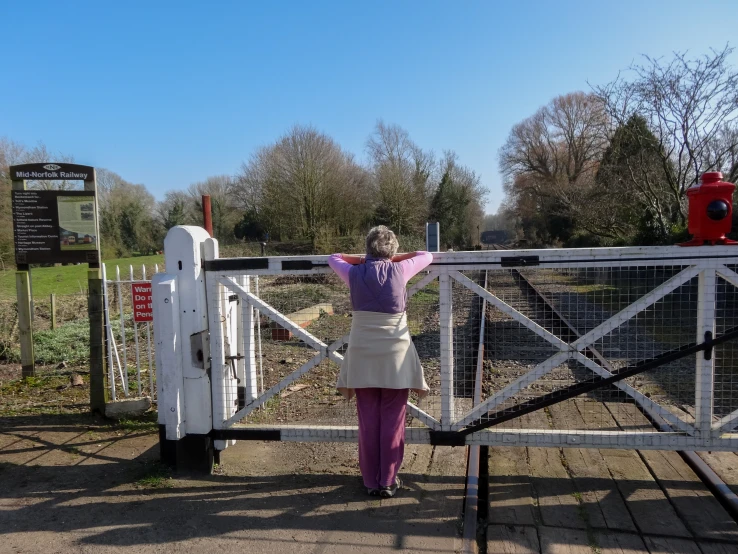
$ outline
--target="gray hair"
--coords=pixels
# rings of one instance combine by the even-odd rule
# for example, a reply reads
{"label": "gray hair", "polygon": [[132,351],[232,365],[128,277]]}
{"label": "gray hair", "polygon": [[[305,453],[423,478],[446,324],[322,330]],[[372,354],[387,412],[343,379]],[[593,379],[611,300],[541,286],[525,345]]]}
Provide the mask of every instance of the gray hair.
{"label": "gray hair", "polygon": [[394,232],[384,225],[380,225],[372,228],[369,232],[366,238],[366,251],[367,255],[376,258],[383,258],[388,259],[393,257],[398,252],[399,244]]}

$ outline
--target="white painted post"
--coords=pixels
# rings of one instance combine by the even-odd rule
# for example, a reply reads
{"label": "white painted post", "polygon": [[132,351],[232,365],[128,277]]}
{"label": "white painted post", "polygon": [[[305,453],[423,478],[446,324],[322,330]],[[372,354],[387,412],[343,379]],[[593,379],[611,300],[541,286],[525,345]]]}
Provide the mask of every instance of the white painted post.
{"label": "white painted post", "polygon": [[[147,356],[149,380],[149,393],[152,400],[155,398],[154,383],[152,360],[151,335],[151,323],[146,321],[145,325],[147,338]],[[145,265],[142,266],[143,272],[143,280],[147,281],[147,275]],[[155,274],[158,273],[158,263],[155,267]]]}
{"label": "white painted post", "polygon": [[[226,400],[224,371],[227,371],[224,362],[224,342],[222,321],[224,316],[221,301],[221,287],[215,278],[210,278],[206,280],[206,297],[211,300],[208,310],[208,315],[210,334],[210,343],[211,369],[212,425],[213,429],[221,429],[226,418],[224,409]],[[210,243],[205,249],[204,255],[206,262],[216,258],[216,253],[207,250],[217,249],[217,244]]]}
{"label": "white painted post", "polygon": [[116,277],[120,317],[120,326],[121,342],[123,362],[122,367],[122,384],[124,391],[124,396],[129,396],[128,383],[128,375],[127,356],[126,337],[124,313],[122,291],[123,283],[121,282],[120,267],[116,265]]}
{"label": "white painted post", "polygon": [[[193,226],[178,226],[169,230],[164,242],[165,246],[165,264],[167,275],[177,275],[177,280],[179,307],[178,315],[179,331],[182,346],[179,353],[184,381],[184,400],[186,433],[207,435],[212,429],[212,412],[210,380],[206,369],[199,367],[194,363],[191,348],[191,336],[208,330],[208,318],[204,271],[202,267],[202,243],[210,236],[204,229]],[[155,327],[155,339],[158,345],[159,340]]]}
{"label": "white painted post", "polygon": [[152,281],[152,294],[156,347],[157,394],[158,402],[158,422],[166,428],[165,436],[166,440],[179,440],[185,435],[184,382],[181,353],[184,346],[179,330],[180,312],[177,277],[165,274],[156,274]]}
{"label": "white painted post", "polygon": [[[241,309],[237,309],[236,316],[237,326],[236,342],[237,348],[237,352],[240,357],[236,364],[238,380],[239,380],[238,387],[239,409],[242,407],[242,399],[244,388],[245,379],[244,375],[245,361],[244,354],[245,350],[244,339],[244,319],[243,315],[244,311],[242,306],[243,300],[239,298],[239,304],[241,304]],[[240,284],[245,285],[246,277],[242,276],[238,278]]]}
{"label": "white painted post", "polygon": [[[248,404],[258,397],[258,387],[255,352],[255,337],[254,330],[255,316],[253,307],[249,303],[242,300],[242,312],[243,328],[242,332],[244,345],[244,391],[246,404]],[[251,277],[246,276],[243,283],[244,287],[247,291],[251,292]]]}
{"label": "white painted post", "polygon": [[[209,302],[208,311],[210,338],[212,401],[212,425],[214,429],[221,429],[225,427],[225,423],[237,410],[237,382],[233,375],[232,367],[225,359],[225,341],[223,320],[227,312],[227,306],[223,306],[222,287],[214,276],[206,280],[207,296]],[[218,243],[216,239],[208,238],[204,243],[204,257],[206,261],[218,259]],[[227,445],[227,441],[217,440],[214,444],[216,450],[223,450]]]}
{"label": "white painted post", "polygon": [[102,268],[103,291],[104,299],[104,314],[107,343],[107,352],[108,372],[109,384],[111,395],[111,401],[115,402],[117,400],[115,384],[115,373],[113,363],[113,354],[114,342],[112,339],[112,329],[110,324],[109,301],[107,282],[106,264],[102,263]]}
{"label": "white painted post", "polygon": [[[132,318],[132,323],[134,331],[135,353],[137,383],[137,396],[140,397],[142,392],[141,387],[140,355],[139,348],[138,329],[134,313],[134,318]],[[134,273],[133,266],[129,264],[129,272],[131,284],[131,290],[134,279]],[[144,281],[145,279],[145,268],[144,270]],[[131,292],[133,294],[132,289]]]}
{"label": "white painted post", "polygon": [[[713,352],[710,360],[705,359],[705,351],[696,353],[696,401],[695,428],[703,439],[709,439],[711,432],[713,409],[714,377],[714,362],[715,352]],[[705,342],[705,333],[710,332],[714,337],[715,331],[715,304],[716,272],[714,268],[707,268],[700,272],[698,279],[697,343]]]}
{"label": "white painted post", "polygon": [[[261,329],[260,322],[261,322],[259,310],[255,310],[255,314],[257,326],[258,352],[259,380],[259,386],[258,395],[263,394],[264,390],[263,373],[263,365],[262,344]],[[255,293],[257,297],[260,297],[259,286],[259,276],[255,276]]]}
{"label": "white painted post", "polygon": [[453,326],[452,283],[449,275],[444,273],[439,276],[439,293],[440,337],[441,371],[441,429],[445,431],[450,430],[454,414],[454,383],[453,374],[454,370],[453,349]]}

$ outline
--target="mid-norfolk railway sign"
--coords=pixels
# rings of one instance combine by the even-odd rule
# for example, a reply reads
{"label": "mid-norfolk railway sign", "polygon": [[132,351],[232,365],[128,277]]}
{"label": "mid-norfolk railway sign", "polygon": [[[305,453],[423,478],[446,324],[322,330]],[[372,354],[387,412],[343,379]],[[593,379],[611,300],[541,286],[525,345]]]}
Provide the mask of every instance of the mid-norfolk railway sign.
{"label": "mid-norfolk railway sign", "polygon": [[[12,190],[12,208],[16,264],[50,263],[94,263],[98,262],[99,239],[97,229],[97,209],[94,191],[40,190],[16,190]],[[94,180],[94,167],[59,163],[12,165],[10,172],[12,181],[43,180]]]}
{"label": "mid-norfolk railway sign", "polygon": [[93,167],[67,163],[36,163],[11,166],[10,168],[11,180],[19,181],[24,180],[80,180],[86,181],[94,179],[94,169]]}

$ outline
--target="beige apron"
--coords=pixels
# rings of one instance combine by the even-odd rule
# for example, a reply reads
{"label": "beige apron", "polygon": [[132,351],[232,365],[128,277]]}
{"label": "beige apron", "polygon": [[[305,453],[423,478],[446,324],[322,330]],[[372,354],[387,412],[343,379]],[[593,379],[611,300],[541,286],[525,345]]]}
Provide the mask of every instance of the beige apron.
{"label": "beige apron", "polygon": [[405,313],[396,314],[362,311],[354,311],[353,315],[348,348],[345,354],[336,387],[347,398],[352,398],[355,388],[367,388],[410,389],[417,393],[421,398],[428,394],[429,388],[425,380],[419,357],[411,338]]}

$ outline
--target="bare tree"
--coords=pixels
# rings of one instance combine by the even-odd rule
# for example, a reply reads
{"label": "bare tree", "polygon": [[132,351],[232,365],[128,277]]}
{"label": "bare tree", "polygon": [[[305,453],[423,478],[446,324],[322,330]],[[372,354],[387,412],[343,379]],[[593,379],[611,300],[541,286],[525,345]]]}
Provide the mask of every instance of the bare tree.
{"label": "bare tree", "polygon": [[583,178],[589,178],[593,173],[606,144],[605,124],[606,116],[602,105],[594,95],[577,92],[555,98],[550,104],[541,108],[533,116],[514,126],[508,139],[500,151],[500,167],[503,173],[508,176],[524,173],[534,176],[539,193],[546,196],[569,195],[569,189]]}
{"label": "bare tree", "polygon": [[104,255],[113,254],[119,258],[136,252],[141,253],[149,253],[159,249],[163,238],[163,230],[155,221],[156,201],[143,184],[132,184],[114,172],[101,167],[96,170],[98,185],[98,204],[100,219],[101,242]]}
{"label": "bare tree", "polygon": [[165,231],[177,225],[195,225],[200,223],[195,212],[195,205],[190,195],[186,191],[166,191],[164,200],[158,203],[156,207],[156,214],[158,222]]}
{"label": "bare tree", "polygon": [[[697,181],[703,172],[718,168],[734,155],[738,141],[734,126],[738,119],[738,71],[728,65],[728,57],[734,49],[727,47],[695,59],[688,59],[686,53],[675,53],[671,59],[645,57],[645,63],[632,65],[629,70],[607,85],[594,87],[594,91],[604,104],[613,123],[622,126],[635,114],[643,116],[658,141],[658,149],[667,182],[666,192],[671,211],[667,216],[670,223],[682,223],[686,221],[685,191]],[[650,189],[646,184],[640,187],[653,205],[663,201],[655,196],[665,194],[661,188]],[[632,186],[637,186],[645,177],[634,171]]]}
{"label": "bare tree", "polygon": [[308,126],[295,126],[273,144],[257,150],[243,166],[233,189],[234,197],[247,216],[257,218],[267,231],[280,238],[307,237],[314,241],[319,234],[351,233],[363,223],[372,206],[372,199],[367,189],[367,173],[354,160],[353,156],[343,151],[331,137]]}
{"label": "bare tree", "polygon": [[514,126],[499,154],[501,170],[506,179],[508,194],[513,205],[519,200],[527,206],[537,203],[541,209],[554,210],[549,214],[567,218],[579,218],[596,234],[613,235],[612,219],[607,217],[608,209],[607,199],[597,187],[595,177],[599,162],[607,143],[607,116],[603,104],[595,95],[576,92],[557,97],[529,118]]}
{"label": "bare tree", "polygon": [[191,184],[187,191],[190,201],[189,212],[195,214],[195,221],[201,222],[202,206],[202,195],[209,195],[211,200],[211,212],[214,237],[222,243],[232,242],[234,238],[234,228],[240,218],[240,214],[236,208],[232,192],[236,182],[232,176],[226,175],[210,176],[203,181]]}
{"label": "bare tree", "polygon": [[396,125],[386,124],[380,120],[367,142],[367,146],[378,203],[377,216],[400,234],[417,231],[427,218],[431,192],[431,184],[436,164],[432,153],[423,151],[411,140],[407,131]]}

